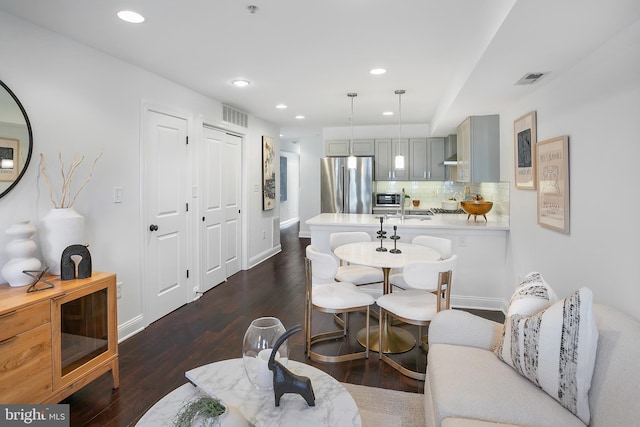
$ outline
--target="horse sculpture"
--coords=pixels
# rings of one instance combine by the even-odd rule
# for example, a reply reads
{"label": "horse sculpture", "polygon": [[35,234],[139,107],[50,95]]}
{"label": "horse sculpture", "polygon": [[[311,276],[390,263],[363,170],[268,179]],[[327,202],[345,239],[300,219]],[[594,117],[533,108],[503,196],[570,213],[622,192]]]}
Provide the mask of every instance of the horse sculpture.
{"label": "horse sculpture", "polygon": [[303,329],[298,325],[289,330],[279,337],[274,346],[268,361],[268,367],[273,373],[273,387],[275,398],[275,406],[279,408],[281,396],[286,393],[294,393],[298,394],[304,398],[309,406],[315,406],[315,397],[310,379],[306,377],[294,374],[279,362],[275,360],[275,356],[281,344],[286,341],[289,337]]}

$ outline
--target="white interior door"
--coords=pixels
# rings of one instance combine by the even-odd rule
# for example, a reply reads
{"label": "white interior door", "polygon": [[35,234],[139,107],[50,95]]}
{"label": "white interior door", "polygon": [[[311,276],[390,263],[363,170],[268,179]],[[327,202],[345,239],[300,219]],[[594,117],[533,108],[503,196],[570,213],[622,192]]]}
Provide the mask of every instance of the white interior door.
{"label": "white interior door", "polygon": [[200,184],[200,228],[199,232],[201,261],[200,291],[204,292],[221,283],[240,270],[241,238],[240,215],[241,151],[242,138],[205,126],[199,152]]}
{"label": "white interior door", "polygon": [[199,193],[200,203],[199,215],[201,223],[199,233],[201,261],[200,289],[203,293],[226,279],[225,256],[226,247],[223,246],[224,239],[225,213],[223,206],[223,180],[224,148],[226,133],[212,128],[204,127],[202,140],[199,149],[199,164],[201,180]]}
{"label": "white interior door", "polygon": [[242,148],[242,138],[238,136],[227,134],[223,148],[223,155],[224,161],[221,169],[224,183],[223,188],[223,195],[225,231],[224,240],[226,247],[226,256],[225,260],[226,272],[226,278],[240,271],[241,247],[241,170]]}
{"label": "white interior door", "polygon": [[145,188],[145,208],[146,224],[144,224],[146,235],[146,311],[149,324],[188,302],[189,294],[187,287],[187,219],[186,209],[187,179],[187,132],[188,124],[186,119],[148,110],[145,116],[146,133],[144,144],[145,172],[143,181]]}

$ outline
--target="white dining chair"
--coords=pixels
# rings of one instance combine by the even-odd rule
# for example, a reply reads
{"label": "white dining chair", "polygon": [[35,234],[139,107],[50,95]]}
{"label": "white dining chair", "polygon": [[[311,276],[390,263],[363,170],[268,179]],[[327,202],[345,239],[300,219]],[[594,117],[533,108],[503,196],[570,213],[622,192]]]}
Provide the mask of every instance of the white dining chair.
{"label": "white dining chair", "polygon": [[[361,290],[370,294],[375,298],[383,294],[382,284],[384,279],[382,269],[374,267],[344,263],[341,259],[335,279],[340,282],[347,282],[352,283],[359,287]],[[338,232],[330,234],[330,245],[332,253],[338,247],[346,244],[362,242],[371,242],[373,238],[366,232],[359,232]]]}
{"label": "white dining chair", "polygon": [[[441,259],[445,260],[451,257],[453,253],[453,243],[451,239],[433,236],[421,235],[413,238],[411,243],[428,247],[437,250],[441,255]],[[408,288],[402,271],[392,271],[389,278],[391,286],[396,288],[396,290],[404,290]]]}
{"label": "white dining chair", "polygon": [[[369,357],[369,331],[370,307],[375,301],[371,295],[361,291],[352,283],[335,281],[335,275],[338,269],[338,262],[332,255],[319,252],[310,244],[306,249],[305,267],[306,273],[305,308],[305,348],[308,358],[321,362],[341,362]],[[346,338],[348,334],[349,312],[365,311],[366,342],[364,351],[332,356],[319,353],[313,350],[314,345],[322,341]],[[342,329],[315,334],[312,333],[312,315],[314,310],[325,313],[332,313],[335,321],[340,325]],[[335,315],[343,313],[343,319]]]}
{"label": "white dining chair", "polygon": [[[457,255],[453,255],[446,260],[436,261],[418,261],[410,262],[405,265],[403,273],[408,287],[405,291],[389,293],[378,298],[376,302],[379,307],[379,314],[380,318],[387,313],[405,323],[418,326],[418,342],[422,349],[426,350],[428,337],[422,334],[422,328],[429,325],[431,320],[437,312],[450,308],[450,297],[452,278],[457,261]],[[405,375],[415,379],[425,380],[425,372],[420,372],[402,365],[390,356],[380,352],[380,359]],[[383,343],[380,339],[380,349]]]}

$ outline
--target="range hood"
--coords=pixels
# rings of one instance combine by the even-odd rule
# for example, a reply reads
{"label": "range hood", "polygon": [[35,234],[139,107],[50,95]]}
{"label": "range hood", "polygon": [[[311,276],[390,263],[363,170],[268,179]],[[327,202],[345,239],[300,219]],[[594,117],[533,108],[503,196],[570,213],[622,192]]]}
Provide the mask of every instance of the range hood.
{"label": "range hood", "polygon": [[457,153],[456,153],[447,158],[443,163],[446,166],[455,166],[458,164],[457,157]]}

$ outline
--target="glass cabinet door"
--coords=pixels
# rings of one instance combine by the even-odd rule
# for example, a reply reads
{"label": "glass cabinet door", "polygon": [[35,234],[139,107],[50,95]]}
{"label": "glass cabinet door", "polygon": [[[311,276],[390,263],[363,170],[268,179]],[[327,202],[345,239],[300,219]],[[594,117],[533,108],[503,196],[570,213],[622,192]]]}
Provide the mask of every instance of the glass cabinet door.
{"label": "glass cabinet door", "polygon": [[108,350],[108,296],[107,289],[105,288],[84,296],[60,304],[61,316],[61,372],[63,376],[69,373]]}
{"label": "glass cabinet door", "polygon": [[63,291],[61,295],[52,299],[52,351],[54,392],[63,398],[74,391],[78,384],[91,381],[106,372],[112,371],[114,378],[114,388],[118,388],[117,322],[115,284],[115,275],[104,277],[103,273],[97,273],[97,277],[60,282]]}

